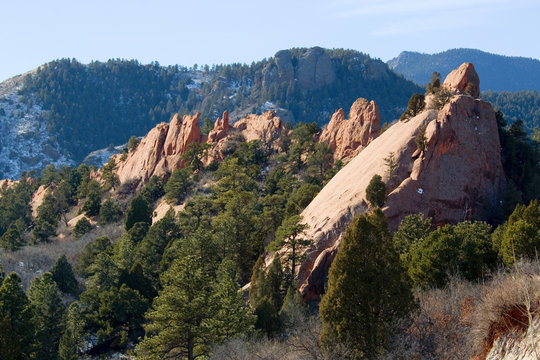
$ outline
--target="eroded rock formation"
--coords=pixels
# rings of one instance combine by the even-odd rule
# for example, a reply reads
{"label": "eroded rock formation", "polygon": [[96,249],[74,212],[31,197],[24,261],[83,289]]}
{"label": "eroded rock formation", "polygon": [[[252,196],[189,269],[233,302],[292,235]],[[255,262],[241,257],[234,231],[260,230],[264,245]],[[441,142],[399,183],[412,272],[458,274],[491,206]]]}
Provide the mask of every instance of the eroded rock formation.
{"label": "eroded rock formation", "polygon": [[375,138],[378,136],[380,129],[380,115],[378,107],[374,101],[369,101],[360,97],[353,104],[350,110],[348,119],[346,119],[344,110],[340,109],[334,113],[327,127],[323,129],[319,141],[328,144],[334,153],[334,159],[350,159],[355,156]]}
{"label": "eroded rock formation", "polygon": [[443,84],[446,88],[450,89],[454,89],[464,93],[467,89],[470,95],[476,98],[479,97],[480,91],[480,80],[478,76],[472,63],[463,63],[459,68],[454,70],[448,74]]}
{"label": "eroded rock formation", "polygon": [[196,145],[207,143],[211,145],[207,157],[204,161],[207,164],[215,160],[221,160],[228,154],[231,141],[237,141],[239,136],[248,141],[259,139],[262,144],[270,149],[277,149],[277,142],[284,128],[280,119],[273,110],[260,115],[249,115],[245,118],[241,119],[231,126],[229,122],[228,112],[224,112],[222,118],[218,118],[208,136],[201,135],[198,113],[193,116],[183,116],[175,115],[169,124],[163,123],[159,124],[146,135],[134,151],[130,152],[125,160],[121,160],[121,155],[115,155],[114,159],[118,165],[116,171],[121,183],[131,180],[139,180],[145,183],[154,175],[162,176],[170,173],[175,169],[183,167],[184,162],[182,158],[191,143]]}
{"label": "eroded rock formation", "polygon": [[[343,231],[354,217],[368,209],[364,191],[374,174],[382,175],[390,192],[383,210],[388,220],[391,229],[395,230],[403,217],[410,214],[421,212],[430,217],[437,223],[452,223],[483,215],[495,206],[505,180],[500,155],[500,145],[495,114],[490,104],[459,92],[464,81],[452,77],[443,85],[458,92],[441,110],[427,110],[407,121],[398,122],[370,143],[327,184],[302,213],[304,220],[309,226],[305,236],[314,240],[314,244],[306,253],[306,260],[301,265],[298,272],[300,288],[306,300],[317,299],[322,292],[328,269],[339,246]],[[418,150],[415,139],[419,131],[425,129],[426,145],[424,151]],[[391,154],[398,165],[394,172],[390,175],[386,160]],[[474,68],[467,66],[463,76],[472,79]]]}

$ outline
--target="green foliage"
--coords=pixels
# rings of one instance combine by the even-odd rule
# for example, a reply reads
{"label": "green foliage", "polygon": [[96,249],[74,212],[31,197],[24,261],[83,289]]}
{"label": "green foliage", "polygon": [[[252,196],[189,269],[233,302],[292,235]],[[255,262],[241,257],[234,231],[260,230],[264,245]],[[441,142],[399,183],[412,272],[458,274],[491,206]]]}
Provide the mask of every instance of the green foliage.
{"label": "green foliage", "polygon": [[32,348],[31,344],[34,338],[33,310],[24,291],[23,292],[20,276],[13,272],[4,278],[0,287],[0,329],[0,359],[29,359]]}
{"label": "green foliage", "polygon": [[536,91],[519,91],[511,92],[507,91],[495,92],[489,90],[481,92],[481,97],[492,104],[494,108],[500,110],[511,123],[522,120],[524,125],[529,131],[540,126],[540,94]]}
{"label": "green foliage", "polygon": [[245,283],[249,279],[251,270],[256,260],[263,250],[263,238],[259,236],[258,232],[262,227],[260,221],[260,210],[257,205],[257,200],[253,193],[245,191],[241,191],[234,194],[230,194],[231,197],[225,207],[224,211],[217,215],[213,222],[212,226],[215,231],[215,235],[216,241],[221,253],[222,258],[227,259],[231,259],[235,264],[241,280]]}
{"label": "green foliage", "polygon": [[102,225],[119,221],[122,217],[123,213],[121,207],[119,203],[110,199],[106,199],[103,203],[100,208],[99,215],[99,224]]}
{"label": "green foliage", "polygon": [[107,163],[102,167],[101,172],[101,176],[104,181],[103,189],[106,190],[112,189],[115,190],[116,186],[120,184],[120,180],[114,171],[117,169],[117,164],[112,156]]}
{"label": "green foliage", "polygon": [[76,269],[79,273],[85,277],[92,275],[92,266],[96,260],[97,256],[101,253],[106,251],[110,249],[112,245],[110,239],[106,236],[102,236],[86,244],[80,256],[79,261],[77,264]]}
{"label": "green foliage", "polygon": [[418,129],[415,139],[415,143],[418,151],[425,151],[427,146],[426,127],[426,125],[421,125]]}
{"label": "green foliage", "polygon": [[274,259],[267,273],[265,273],[264,266],[264,256],[259,257],[253,269],[249,296],[251,305],[257,318],[255,327],[271,337],[279,331],[281,324],[278,312],[282,305],[282,299],[283,277],[281,261],[278,255],[275,255]]}
{"label": "green foliage", "polygon": [[370,181],[370,182],[366,188],[366,198],[372,207],[382,207],[386,198],[386,185],[382,180],[382,176],[375,174]]}
{"label": "green foliage", "polygon": [[32,358],[37,359],[50,360],[54,360],[58,358],[59,343],[65,327],[64,322],[65,308],[60,298],[61,293],[56,284],[51,273],[45,272],[41,279],[35,277],[30,286],[28,292],[28,297],[32,306],[34,315],[35,331]]}
{"label": "green foliage", "polygon": [[38,208],[38,214],[32,234],[32,238],[35,243],[42,242],[47,242],[51,236],[55,236],[57,224],[60,219],[60,205],[57,198],[51,193],[47,193],[44,198],[42,204]]}
{"label": "green foliage", "polygon": [[217,307],[212,317],[208,319],[206,326],[212,330],[214,338],[212,342],[215,344],[221,344],[227,339],[231,339],[247,332],[253,328],[256,318],[245,305],[245,301],[239,285],[237,281],[237,274],[234,263],[229,260],[225,260],[219,267],[217,275],[217,280],[214,286],[211,302]]}
{"label": "green foliage", "polygon": [[287,203],[285,207],[285,214],[288,216],[296,215],[300,213],[313,199],[322,188],[318,185],[308,183],[304,183],[290,193]]}
{"label": "green foliage", "polygon": [[411,245],[408,267],[408,273],[415,284],[423,287],[434,286],[441,287],[446,284],[449,274],[457,272],[469,280],[475,280],[482,277],[490,267],[494,265],[495,255],[492,249],[490,233],[492,228],[484,222],[463,222],[456,225],[446,225],[437,229],[424,238],[420,238]]}
{"label": "green foliage", "polygon": [[398,251],[403,258],[407,259],[410,251],[413,244],[422,242],[429,234],[433,230],[432,219],[428,218],[426,219],[422,213],[405,216],[401,221],[397,230],[393,235],[394,248]]}
{"label": "green foliage", "polygon": [[189,360],[208,352],[208,346],[213,336],[204,322],[212,317],[212,279],[201,265],[201,260],[196,254],[186,255],[174,260],[169,270],[163,274],[161,280],[163,289],[153,303],[152,310],[145,315],[149,321],[145,326],[146,337],[136,348],[138,359],[153,359],[166,358],[173,355],[177,357],[185,357]]}
{"label": "green foliage", "polygon": [[172,173],[164,188],[165,192],[165,197],[168,203],[176,205],[180,202],[185,198],[192,187],[193,183],[191,180],[191,172],[186,168],[181,169],[175,169]]}
{"label": "green foliage", "polygon": [[53,266],[50,271],[54,280],[58,286],[59,290],[65,293],[75,295],[77,294],[79,286],[77,281],[74,275],[72,266],[67,260],[67,259],[64,253],[61,257],[59,257]]}
{"label": "green foliage", "polygon": [[301,223],[303,218],[299,215],[295,215],[285,219],[277,230],[276,233],[276,240],[272,245],[275,250],[280,249],[286,249],[286,256],[285,258],[290,265],[290,274],[288,283],[288,287],[295,283],[296,271],[296,265],[304,258],[302,252],[304,248],[313,244],[313,241],[309,239],[305,239],[300,237],[303,231],[308,228],[308,225]]}
{"label": "green foliage", "polygon": [[93,216],[98,215],[100,210],[101,204],[101,192],[99,183],[94,180],[90,180],[87,185],[87,197],[86,201],[83,206],[82,210],[86,213],[87,216]]}
{"label": "green foliage", "polygon": [[497,229],[492,236],[493,246],[498,252],[499,256],[505,264],[511,266],[521,258],[533,258],[538,255],[538,251],[540,248],[540,237],[539,233],[540,225],[540,205],[537,200],[530,202],[528,206],[518,205],[510,216],[505,224]]}
{"label": "green foliage", "polygon": [[0,247],[11,251],[15,251],[24,245],[24,241],[21,237],[21,234],[19,230],[16,225],[11,225],[7,231],[0,237]]}
{"label": "green foliage", "polygon": [[441,87],[441,74],[435,71],[434,71],[431,76],[431,80],[426,87],[426,93],[431,94],[433,94],[437,92]]}
{"label": "green foliage", "polygon": [[79,219],[73,229],[73,234],[74,234],[76,238],[80,238],[83,235],[87,233],[92,229],[92,225],[86,217],[82,217],[80,220]]}
{"label": "green foliage", "polygon": [[127,209],[124,223],[126,231],[129,231],[134,224],[138,222],[142,222],[146,223],[150,225],[152,221],[152,209],[149,203],[144,197],[139,194],[139,195],[134,198],[133,199]]}
{"label": "green foliage", "polygon": [[401,115],[400,120],[403,120],[411,118],[415,116],[421,112],[425,107],[425,96],[422,94],[413,94],[409,100],[407,110]]}
{"label": "green foliage", "polygon": [[22,178],[20,182],[9,188],[0,189],[0,237],[13,225],[17,222],[16,226],[20,232],[24,231],[31,221],[31,213],[30,202],[34,188],[25,178]]}
{"label": "green foliage", "polygon": [[409,281],[400,264],[399,256],[392,245],[392,240],[383,213],[379,208],[373,212],[361,215],[354,219],[345,232],[338,252],[329,271],[328,289],[320,304],[320,314],[323,326],[321,339],[325,348],[331,350],[339,347],[339,344],[347,344],[354,355],[368,359],[374,359],[387,344],[393,323],[399,318],[407,315],[413,306],[413,297]]}
{"label": "green foliage", "polygon": [[163,218],[152,225],[140,243],[138,244],[136,249],[137,257],[140,261],[145,273],[157,281],[162,257],[168,244],[174,239],[180,237],[179,226],[175,223],[174,210],[169,210]]}
{"label": "green foliage", "polygon": [[162,178],[158,176],[154,175],[150,179],[146,185],[143,188],[140,193],[141,196],[145,197],[148,202],[152,204],[161,197],[165,194],[164,187],[164,183]]}
{"label": "green foliage", "polygon": [[129,139],[127,145],[129,152],[133,152],[137,147],[139,145],[140,141],[136,136],[132,135]]}
{"label": "green foliage", "polygon": [[80,360],[80,350],[85,345],[86,335],[84,331],[85,321],[83,315],[83,310],[78,302],[73,302],[69,307],[66,315],[65,326],[65,330],[60,340],[59,347],[59,355],[62,360]]}

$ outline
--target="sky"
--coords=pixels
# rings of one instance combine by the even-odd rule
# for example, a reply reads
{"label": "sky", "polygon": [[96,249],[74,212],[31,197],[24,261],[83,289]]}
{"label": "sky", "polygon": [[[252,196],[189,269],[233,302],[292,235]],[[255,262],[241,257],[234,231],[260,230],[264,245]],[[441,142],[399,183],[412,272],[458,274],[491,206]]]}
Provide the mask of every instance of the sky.
{"label": "sky", "polygon": [[360,51],[385,61],[397,56],[402,51],[416,51],[426,53],[435,53],[454,48],[474,48],[498,54],[529,57],[540,59],[540,0],[287,0],[262,1],[256,0],[175,0],[94,0],[90,1],[74,0],[0,0],[0,81],[33,69],[44,63],[61,58],[76,58],[79,62],[104,61],[112,58],[135,59],[144,64],[157,60],[162,65],[176,64],[190,66],[196,64],[249,63],[273,56],[278,50],[296,47],[348,48]]}

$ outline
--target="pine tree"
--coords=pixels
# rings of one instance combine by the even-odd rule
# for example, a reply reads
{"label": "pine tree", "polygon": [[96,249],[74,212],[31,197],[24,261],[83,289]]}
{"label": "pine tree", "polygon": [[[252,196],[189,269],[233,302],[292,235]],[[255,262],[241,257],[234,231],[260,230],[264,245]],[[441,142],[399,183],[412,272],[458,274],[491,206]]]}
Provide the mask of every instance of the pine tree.
{"label": "pine tree", "polygon": [[128,232],[134,224],[138,222],[142,222],[146,223],[150,225],[152,221],[152,210],[149,203],[144,197],[139,195],[134,198],[131,202],[126,212],[125,223],[125,228]]}
{"label": "pine tree", "polygon": [[338,344],[346,344],[361,358],[374,359],[381,349],[386,345],[392,322],[408,313],[414,303],[409,281],[400,265],[399,256],[392,246],[392,240],[383,213],[379,208],[371,213],[361,215],[354,219],[345,232],[341,245],[329,271],[328,290],[320,304],[320,313],[323,326],[322,340],[325,347],[330,350]]}
{"label": "pine tree", "polygon": [[366,198],[372,207],[382,207],[384,203],[386,196],[386,185],[382,180],[381,176],[376,174],[372,178],[366,189]]}
{"label": "pine tree", "polygon": [[93,216],[98,215],[100,210],[101,204],[101,195],[100,186],[98,182],[93,180],[88,183],[87,188],[87,199],[82,208],[88,216]]}
{"label": "pine tree", "polygon": [[59,355],[62,360],[76,360],[80,359],[80,353],[85,341],[85,335],[84,328],[85,322],[81,306],[78,302],[74,302],[69,306],[66,318],[65,326],[65,330],[60,340],[59,347]]}
{"label": "pine tree", "polygon": [[23,292],[20,276],[13,272],[4,278],[0,287],[0,359],[13,360],[19,360],[30,358],[31,345],[34,334],[34,328],[32,308],[25,293]]}
{"label": "pine tree", "polygon": [[59,289],[64,293],[75,295],[78,291],[78,283],[74,275],[72,266],[67,260],[67,259],[64,253],[61,257],[59,257],[50,271],[54,280],[58,286]]}
{"label": "pine tree", "polygon": [[172,173],[164,188],[165,192],[165,197],[168,203],[172,204],[176,204],[182,201],[188,193],[191,188],[193,184],[190,178],[191,172],[186,168],[181,169],[175,169]]}
{"label": "pine tree", "polygon": [[213,343],[222,344],[226,339],[235,337],[247,332],[253,327],[256,318],[246,306],[244,298],[237,280],[237,274],[233,261],[227,260],[220,265],[217,276],[217,281],[214,287],[214,292],[211,303],[216,305],[216,313],[208,320],[206,324],[213,336]]}
{"label": "pine tree", "polygon": [[295,282],[296,272],[296,264],[302,259],[302,255],[300,253],[302,249],[312,244],[314,242],[309,239],[304,239],[300,237],[301,233],[309,226],[301,223],[302,217],[298,215],[294,215],[285,219],[277,230],[276,233],[276,240],[278,248],[285,248],[286,250],[285,254],[287,262],[290,262],[290,275],[288,283],[289,286]]}
{"label": "pine tree", "polygon": [[50,272],[45,272],[41,279],[35,278],[32,282],[28,291],[28,297],[33,308],[36,328],[35,329],[33,358],[41,360],[52,360],[58,358],[58,351],[60,339],[64,330],[64,322],[65,308],[60,298],[60,292]]}
{"label": "pine tree", "polygon": [[175,259],[170,267],[162,276],[163,289],[153,303],[153,309],[145,315],[149,322],[145,327],[147,337],[136,347],[138,359],[158,359],[176,357],[192,360],[208,351],[207,347],[212,337],[207,327],[203,326],[203,321],[209,319],[212,314],[210,301],[212,289],[212,283],[211,278],[202,264],[199,255],[186,255]]}

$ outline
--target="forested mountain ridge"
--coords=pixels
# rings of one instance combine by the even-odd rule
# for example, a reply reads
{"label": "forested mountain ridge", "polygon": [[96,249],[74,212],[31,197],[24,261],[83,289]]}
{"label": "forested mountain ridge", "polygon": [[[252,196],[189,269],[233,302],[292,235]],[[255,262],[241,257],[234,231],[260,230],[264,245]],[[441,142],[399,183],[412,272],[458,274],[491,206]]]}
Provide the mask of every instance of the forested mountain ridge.
{"label": "forested mountain ridge", "polygon": [[[73,59],[56,60],[40,67],[30,75],[24,76],[24,86],[17,92],[20,97],[21,118],[25,116],[25,108],[40,106],[39,122],[48,131],[50,142],[59,144],[60,152],[65,152],[76,163],[82,161],[87,154],[99,148],[126,143],[131,135],[143,135],[158,123],[168,121],[174,113],[186,114],[201,112],[201,120],[208,118],[213,121],[225,110],[229,111],[233,122],[243,115],[281,108],[288,112],[290,122],[316,122],[320,125],[326,124],[335,110],[341,107],[348,107],[359,97],[373,99],[379,104],[383,122],[390,122],[401,114],[409,97],[421,88],[391,71],[386,64],[357,51],[337,49],[304,48],[279,51],[275,56],[249,65],[243,64],[218,65],[187,68],[182,66],[160,66],[157,62],[145,65],[133,60],[112,60],[85,65]],[[18,177],[22,171],[38,168],[22,164],[17,171],[3,171],[4,177]]]}
{"label": "forested mountain ridge", "polygon": [[444,77],[454,69],[464,62],[473,62],[482,81],[482,89],[496,91],[540,90],[540,60],[529,58],[498,55],[475,49],[457,48],[434,54],[428,54],[406,51],[402,52],[395,58],[388,61],[389,67],[406,78],[418,84],[427,84],[430,80],[432,73],[437,70]]}

